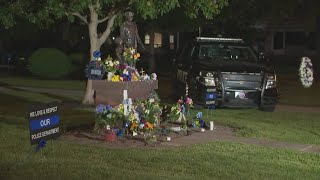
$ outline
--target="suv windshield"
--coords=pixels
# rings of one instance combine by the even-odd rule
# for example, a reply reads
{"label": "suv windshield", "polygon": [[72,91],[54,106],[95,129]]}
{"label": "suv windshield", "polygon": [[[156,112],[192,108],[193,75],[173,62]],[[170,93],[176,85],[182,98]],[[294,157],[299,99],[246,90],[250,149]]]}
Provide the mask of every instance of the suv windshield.
{"label": "suv windshield", "polygon": [[204,45],[200,45],[199,53],[199,57],[200,59],[209,58],[207,57],[214,59],[219,58],[217,59],[233,60],[242,61],[253,62],[257,62],[257,59],[254,53],[249,47],[245,46],[230,45],[216,44],[208,44]]}

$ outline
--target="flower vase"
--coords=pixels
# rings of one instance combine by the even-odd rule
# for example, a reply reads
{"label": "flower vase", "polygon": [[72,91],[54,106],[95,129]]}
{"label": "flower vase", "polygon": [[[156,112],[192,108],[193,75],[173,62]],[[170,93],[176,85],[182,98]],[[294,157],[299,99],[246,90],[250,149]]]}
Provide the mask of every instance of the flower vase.
{"label": "flower vase", "polygon": [[117,141],[117,133],[115,131],[111,130],[107,130],[105,134],[105,141],[109,142],[113,142]]}
{"label": "flower vase", "polygon": [[107,77],[107,81],[112,81],[112,78],[114,74],[113,72],[108,72]]}
{"label": "flower vase", "polygon": [[135,68],[135,61],[129,61],[128,64],[130,67]]}

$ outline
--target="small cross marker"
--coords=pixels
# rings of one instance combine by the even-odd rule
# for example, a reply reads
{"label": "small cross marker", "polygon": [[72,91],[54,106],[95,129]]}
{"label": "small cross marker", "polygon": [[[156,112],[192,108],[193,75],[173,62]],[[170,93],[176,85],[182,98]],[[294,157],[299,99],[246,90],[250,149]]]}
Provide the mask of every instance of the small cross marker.
{"label": "small cross marker", "polygon": [[144,72],[145,72],[142,67],[140,72],[141,76],[144,76]]}

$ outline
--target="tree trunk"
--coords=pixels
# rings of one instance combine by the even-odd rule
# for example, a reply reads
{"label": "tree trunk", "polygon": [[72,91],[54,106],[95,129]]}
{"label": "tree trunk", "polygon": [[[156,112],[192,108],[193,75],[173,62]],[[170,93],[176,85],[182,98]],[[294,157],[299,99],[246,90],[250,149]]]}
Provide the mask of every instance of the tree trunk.
{"label": "tree trunk", "polygon": [[[94,60],[93,53],[96,51],[100,51],[100,49],[102,45],[106,40],[109,35],[110,35],[111,29],[113,27],[116,16],[116,14],[112,15],[108,21],[107,26],[101,37],[98,37],[98,35],[97,28],[99,23],[98,20],[98,14],[94,11],[91,10],[90,19],[90,23],[88,23],[88,27],[90,40],[90,60]],[[87,82],[85,95],[82,101],[83,104],[89,105],[93,105],[94,103],[94,93],[95,93],[92,86],[92,80],[88,80]]]}
{"label": "tree trunk", "polygon": [[[90,41],[90,60],[93,60],[93,53],[96,51],[100,51],[101,45],[101,44],[98,38],[97,30],[98,22],[98,18],[91,14],[91,20],[88,26]],[[87,82],[85,95],[82,101],[83,104],[88,105],[93,105],[94,103],[94,93],[95,93],[92,86],[92,80],[88,80]],[[97,14],[96,15],[97,17]]]}

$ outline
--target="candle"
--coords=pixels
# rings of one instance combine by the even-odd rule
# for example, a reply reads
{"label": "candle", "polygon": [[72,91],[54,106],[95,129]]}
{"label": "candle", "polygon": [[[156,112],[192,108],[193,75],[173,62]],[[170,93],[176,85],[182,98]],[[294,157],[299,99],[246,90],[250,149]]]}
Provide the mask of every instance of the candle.
{"label": "candle", "polygon": [[138,135],[137,132],[133,131],[133,134],[131,135],[136,136]]}
{"label": "candle", "polygon": [[127,90],[123,90],[123,100],[124,100],[128,99],[128,95]]}
{"label": "candle", "polygon": [[123,90],[123,99],[124,111],[124,115],[127,116],[128,114],[128,100],[127,102],[128,97],[127,90]]}
{"label": "candle", "polygon": [[129,114],[132,110],[132,98],[129,98],[128,101],[128,106],[129,106],[128,108]]}
{"label": "candle", "polygon": [[201,128],[201,132],[205,132],[205,129],[203,128]]}
{"label": "candle", "polygon": [[214,122],[212,121],[210,121],[210,130],[213,131],[214,127]]}
{"label": "candle", "polygon": [[171,137],[166,137],[167,142],[168,141],[171,141]]}

